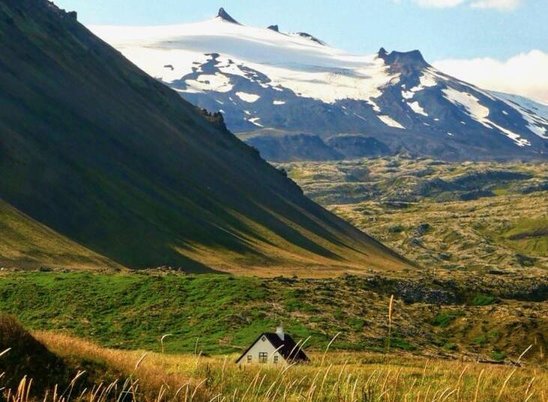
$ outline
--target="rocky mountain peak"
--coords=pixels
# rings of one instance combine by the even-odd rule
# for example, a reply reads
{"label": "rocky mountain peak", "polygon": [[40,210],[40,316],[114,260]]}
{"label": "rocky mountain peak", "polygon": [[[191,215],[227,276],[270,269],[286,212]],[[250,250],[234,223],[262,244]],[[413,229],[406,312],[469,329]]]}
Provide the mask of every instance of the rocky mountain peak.
{"label": "rocky mountain peak", "polygon": [[278,25],[271,25],[267,27],[267,29],[277,32],[279,32],[279,28]]}
{"label": "rocky mountain peak", "polygon": [[308,33],[304,32],[297,32],[296,34],[302,37],[310,40],[316,43],[322,45],[326,45],[324,44],[326,43],[321,40]]}
{"label": "rocky mountain peak", "polygon": [[217,17],[224,21],[236,24],[239,24],[239,22],[232,17],[225,9],[221,7],[218,12]]}
{"label": "rocky mountain peak", "polygon": [[378,57],[384,60],[386,64],[395,67],[400,67],[404,66],[408,68],[424,68],[430,65],[427,63],[419,50],[415,50],[404,52],[393,51],[389,53],[383,48],[381,48],[378,53]]}

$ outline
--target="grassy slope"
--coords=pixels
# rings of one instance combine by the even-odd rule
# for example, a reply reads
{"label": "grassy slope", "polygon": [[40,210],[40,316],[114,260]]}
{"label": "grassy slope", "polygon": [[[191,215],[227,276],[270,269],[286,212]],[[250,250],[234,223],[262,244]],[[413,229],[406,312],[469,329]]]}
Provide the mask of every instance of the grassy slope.
{"label": "grassy slope", "polygon": [[88,269],[92,268],[97,269],[102,267],[108,269],[114,268],[119,269],[119,265],[99,255],[64,237],[29,217],[0,200],[0,266],[7,267],[17,266],[22,267],[41,265],[45,267],[69,267],[75,269],[83,268]]}
{"label": "grassy slope", "polygon": [[[309,196],[398,251],[414,260],[427,269],[445,268],[451,270],[515,270],[548,268],[548,214],[547,191],[530,191],[531,188],[543,188],[548,182],[548,167],[546,163],[441,163],[437,161],[381,158],[361,161],[322,163],[298,163],[282,165],[293,179],[297,181]],[[480,176],[490,172],[507,172],[526,175],[521,179],[505,180],[497,177],[496,173],[488,180]],[[428,185],[442,179],[447,183],[459,183],[460,188],[437,190]],[[475,197],[479,190],[483,195]]]}
{"label": "grassy slope", "polygon": [[[416,284],[379,280],[373,282],[355,277],[312,280],[298,279],[265,279],[216,275],[187,276],[183,275],[117,274],[104,275],[87,273],[58,274],[54,273],[5,274],[0,280],[0,311],[14,314],[32,329],[61,330],[114,347],[159,350],[161,335],[172,334],[165,340],[166,352],[191,352],[197,349],[211,354],[237,351],[248,345],[259,333],[273,328],[281,322],[298,340],[311,336],[308,345],[313,349],[324,348],[332,337],[341,332],[332,347],[336,349],[369,350],[384,350],[388,329],[386,319],[388,300],[392,292],[397,295],[394,309],[392,349],[438,354],[453,354],[460,353],[488,358],[515,358],[530,344],[536,345],[528,356],[532,360],[541,359],[541,349],[546,350],[548,323],[543,314],[547,302],[523,302],[524,294],[534,288],[535,278],[520,291],[515,283],[505,284],[495,277],[471,279],[469,284],[458,288],[453,280],[443,283],[424,278],[417,283],[431,283],[423,290]],[[409,302],[408,298],[417,296],[419,301]],[[445,291],[455,296],[443,298]]]}
{"label": "grassy slope", "polygon": [[[41,332],[34,334],[58,355],[71,359],[106,364],[139,383],[137,394],[133,393],[135,400],[156,400],[161,389],[165,399],[170,399],[179,390],[180,401],[184,399],[183,395],[194,395],[193,401],[210,401],[216,399],[247,401],[280,401],[284,400],[323,401],[371,401],[429,400],[444,395],[455,396],[446,400],[485,402],[499,400],[509,402],[525,401],[540,402],[546,395],[548,373],[537,366],[514,367],[422,358],[403,353],[385,355],[369,353],[310,353],[311,364],[288,367],[273,367],[258,365],[241,368],[232,363],[236,355],[207,357],[190,354],[171,354],[149,353],[143,358],[142,351],[123,351],[103,348],[85,341],[50,332]],[[117,399],[115,394],[110,399]]]}
{"label": "grassy slope", "polygon": [[[503,233],[502,236],[510,245],[512,247],[529,254],[537,256],[548,256],[548,218],[546,215],[537,217],[525,219],[521,219],[511,224],[510,228]],[[544,202],[546,202],[546,198],[544,198]]]}
{"label": "grassy slope", "polygon": [[[407,264],[389,250],[304,197],[296,186],[282,174],[259,158],[258,154],[225,130],[211,124],[173,91],[147,76],[71,18],[42,0],[7,0],[0,3],[0,169],[0,195],[5,202],[63,236],[120,265],[140,268],[164,265],[180,267],[188,271],[206,272],[212,269],[272,275],[273,271],[328,275],[345,270],[361,270],[365,267],[400,270]],[[25,250],[15,249],[9,252],[14,255]]]}

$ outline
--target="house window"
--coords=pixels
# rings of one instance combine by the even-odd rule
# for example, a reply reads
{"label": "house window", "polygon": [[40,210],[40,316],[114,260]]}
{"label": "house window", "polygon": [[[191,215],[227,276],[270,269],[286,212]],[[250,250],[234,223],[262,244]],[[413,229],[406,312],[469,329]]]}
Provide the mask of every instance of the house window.
{"label": "house window", "polygon": [[250,363],[252,362],[252,356],[253,355],[249,354],[247,356],[247,362]]}
{"label": "house window", "polygon": [[268,353],[266,352],[259,352],[259,362],[262,363],[266,363],[268,358]]}
{"label": "house window", "polygon": [[276,365],[278,362],[279,357],[278,355],[274,355],[273,360],[273,361]]}
{"label": "house window", "polygon": [[264,336],[260,339],[264,342],[266,341],[266,337]]}

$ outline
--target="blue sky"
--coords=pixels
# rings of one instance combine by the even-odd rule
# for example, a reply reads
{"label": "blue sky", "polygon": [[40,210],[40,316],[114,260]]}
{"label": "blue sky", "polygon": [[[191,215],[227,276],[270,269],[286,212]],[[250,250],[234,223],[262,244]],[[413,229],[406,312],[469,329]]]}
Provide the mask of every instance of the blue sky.
{"label": "blue sky", "polygon": [[245,25],[265,26],[277,23],[282,31],[290,32],[303,31],[311,33],[335,47],[359,54],[371,54],[381,48],[404,51],[420,49],[427,61],[444,72],[484,88],[523,95],[548,104],[548,0],[263,0],[257,1],[237,0],[53,0],[62,8],[78,11],[80,21],[87,25],[160,25],[202,21],[213,17],[222,6],[235,18]]}
{"label": "blue sky", "polygon": [[407,50],[419,48],[429,61],[452,58],[464,58],[489,57],[502,60],[533,49],[548,52],[548,0],[329,0],[263,0],[259,1],[229,0],[203,0],[199,1],[177,0],[54,0],[62,8],[78,11],[80,20],[85,24],[102,25],[150,25],[200,21],[213,16],[219,7],[223,7],[235,18],[245,24],[259,26],[279,24],[282,31],[306,31],[319,37],[334,46],[357,53],[372,53],[382,46],[388,49]]}

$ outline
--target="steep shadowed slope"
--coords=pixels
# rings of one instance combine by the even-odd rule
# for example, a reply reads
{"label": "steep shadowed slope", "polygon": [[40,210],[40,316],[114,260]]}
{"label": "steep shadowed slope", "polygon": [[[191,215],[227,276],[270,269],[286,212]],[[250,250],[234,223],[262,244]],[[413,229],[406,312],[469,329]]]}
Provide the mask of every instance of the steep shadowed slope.
{"label": "steep shadowed slope", "polygon": [[260,158],[257,152],[235,138],[218,117],[202,114],[171,90],[148,76],[78,23],[74,14],[63,12],[44,0],[0,0],[0,198],[26,216],[89,250],[123,266],[139,268],[168,265],[191,271],[225,270],[234,272],[275,274],[287,272],[330,272],[368,268],[397,269],[408,266],[402,259],[380,244],[304,197],[296,185]]}

